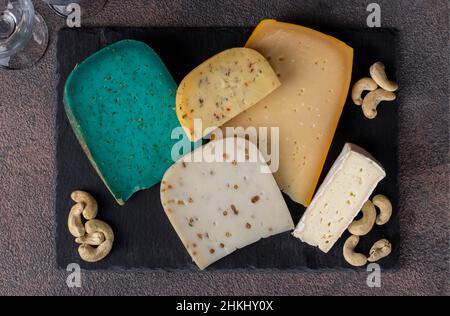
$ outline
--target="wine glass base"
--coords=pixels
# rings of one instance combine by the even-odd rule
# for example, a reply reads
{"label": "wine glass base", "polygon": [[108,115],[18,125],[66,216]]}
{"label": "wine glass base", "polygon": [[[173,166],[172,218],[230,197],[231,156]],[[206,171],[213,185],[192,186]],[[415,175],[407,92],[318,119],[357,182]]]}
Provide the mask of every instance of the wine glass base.
{"label": "wine glass base", "polygon": [[15,54],[9,57],[0,59],[0,68],[12,70],[16,70],[21,69],[28,68],[34,65],[42,58],[45,53],[47,49],[49,37],[48,36],[48,29],[46,24],[43,18],[39,13],[35,12],[35,17],[34,21],[33,32],[30,38],[23,48]]}
{"label": "wine glass base", "polygon": [[[81,15],[83,18],[83,16],[87,17],[92,16],[98,13],[103,9],[106,4],[107,0],[79,0],[73,2],[76,3],[80,5],[81,11]],[[62,17],[68,17],[68,16],[72,11],[68,10],[67,5],[48,4],[51,9],[57,14]]]}

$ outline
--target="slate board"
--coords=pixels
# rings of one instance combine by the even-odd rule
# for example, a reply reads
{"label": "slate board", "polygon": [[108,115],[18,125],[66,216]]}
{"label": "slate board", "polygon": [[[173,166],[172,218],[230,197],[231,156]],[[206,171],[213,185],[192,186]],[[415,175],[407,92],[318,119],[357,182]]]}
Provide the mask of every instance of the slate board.
{"label": "slate board", "polygon": [[[225,49],[244,45],[253,28],[84,28],[80,29],[63,29],[58,33],[57,54],[57,73],[58,77],[56,130],[57,144],[56,156],[57,170],[55,207],[57,224],[56,233],[57,266],[65,269],[69,263],[79,263],[83,269],[132,269],[197,270],[169,222],[160,203],[159,186],[136,193],[122,208],[117,204],[85,156],[70,127],[63,108],[62,98],[65,80],[75,65],[103,47],[123,39],[135,39],[147,43],[161,56],[177,83],[191,70],[207,58]],[[353,104],[349,95],[321,177],[323,179],[345,142],[352,142],[363,147],[376,157],[386,169],[387,177],[376,187],[375,194],[381,193],[390,197],[394,209],[392,219],[385,226],[375,226],[368,236],[362,237],[357,250],[367,254],[372,244],[383,237],[393,242],[393,251],[391,255],[379,262],[383,269],[397,269],[399,265],[399,245],[400,241],[398,191],[398,105],[396,101],[381,105],[378,117],[374,120],[368,120],[363,117],[361,109]],[[326,269],[355,269],[347,264],[342,255],[342,245],[350,233],[346,232],[327,255],[286,233],[262,240],[234,253],[210,266],[208,270],[276,269],[283,270]],[[110,223],[115,233],[114,248],[108,257],[97,263],[86,263],[80,260],[74,240],[67,230],[67,216],[73,203],[69,194],[76,189],[86,190],[96,196],[99,206],[98,218]],[[368,76],[368,69],[373,62],[381,60],[385,63],[389,77],[395,80],[397,35],[395,30],[379,29],[352,30],[346,29],[330,29],[314,27],[340,39],[354,48],[354,62],[352,83],[364,76]],[[305,208],[285,197],[295,223],[299,220]]]}

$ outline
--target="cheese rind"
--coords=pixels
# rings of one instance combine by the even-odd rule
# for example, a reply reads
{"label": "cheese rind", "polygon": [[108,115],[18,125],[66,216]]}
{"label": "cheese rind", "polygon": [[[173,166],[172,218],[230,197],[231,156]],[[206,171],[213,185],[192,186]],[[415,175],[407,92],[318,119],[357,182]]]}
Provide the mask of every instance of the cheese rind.
{"label": "cheese rind", "polygon": [[235,127],[264,126],[279,127],[280,137],[279,145],[280,151],[279,169],[274,175],[280,188],[295,201],[307,206],[311,199],[316,186],[340,117],[350,85],[353,56],[353,49],[335,38],[305,27],[269,20],[265,20],[258,25],[246,45],[260,52],[269,62],[278,75],[282,85],[276,90],[257,104],[228,122],[224,127]]}
{"label": "cheese rind", "polygon": [[[176,110],[178,118],[190,139],[195,141],[206,135],[208,127],[218,127],[259,101],[280,86],[280,82],[267,60],[257,51],[247,48],[233,48],[224,51],[212,57],[190,72],[182,81],[177,91],[176,102]],[[202,119],[201,135],[196,135],[194,129],[194,119]]]}
{"label": "cheese rind", "polygon": [[[218,260],[235,251],[261,239],[293,229],[294,225],[289,211],[273,177],[271,173],[261,173],[261,167],[267,167],[260,153],[259,160],[254,162],[238,160],[234,157],[245,156],[246,150],[237,143],[237,139],[229,138],[230,144],[236,144],[236,155],[227,156],[230,151],[225,147],[225,162],[195,162],[194,158],[201,150],[203,155],[209,152],[213,148],[223,147],[227,139],[213,141],[197,149],[190,154],[182,158],[169,169],[164,176],[161,186],[161,199],[165,212],[183,244],[198,267],[203,269]],[[258,150],[253,144],[247,142],[248,150]]]}
{"label": "cheese rind", "polygon": [[301,219],[293,233],[294,236],[313,246],[318,246],[323,252],[327,253],[333,246],[360,211],[363,205],[368,199],[377,185],[386,175],[383,168],[371,155],[361,148],[353,144],[347,143],[327,175]]}

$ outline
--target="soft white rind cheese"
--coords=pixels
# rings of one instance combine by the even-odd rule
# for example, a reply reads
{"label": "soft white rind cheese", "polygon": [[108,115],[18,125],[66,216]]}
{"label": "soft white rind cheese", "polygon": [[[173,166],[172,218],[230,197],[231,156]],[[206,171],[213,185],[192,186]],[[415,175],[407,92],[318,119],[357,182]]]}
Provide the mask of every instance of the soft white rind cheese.
{"label": "soft white rind cheese", "polygon": [[311,245],[319,247],[323,252],[327,253],[333,246],[354,219],[377,185],[386,175],[383,168],[371,155],[361,148],[353,144],[347,143],[315,195],[311,203],[305,212],[293,233],[294,236]]}
{"label": "soft white rind cheese", "polygon": [[[161,200],[165,211],[170,221],[193,260],[201,270],[214,262],[235,251],[261,239],[293,229],[294,225],[290,214],[272,174],[260,172],[267,166],[256,146],[249,142],[239,138],[229,138],[213,141],[197,149],[192,153],[182,158],[169,169],[164,176],[161,187]],[[235,155],[231,156],[227,146],[223,156],[224,162],[193,162],[201,150],[203,157],[214,148],[216,150],[228,141],[236,146]],[[247,157],[248,151],[256,151],[259,159],[254,162],[236,159],[238,157]],[[241,146],[237,140],[247,144],[247,148]]]}

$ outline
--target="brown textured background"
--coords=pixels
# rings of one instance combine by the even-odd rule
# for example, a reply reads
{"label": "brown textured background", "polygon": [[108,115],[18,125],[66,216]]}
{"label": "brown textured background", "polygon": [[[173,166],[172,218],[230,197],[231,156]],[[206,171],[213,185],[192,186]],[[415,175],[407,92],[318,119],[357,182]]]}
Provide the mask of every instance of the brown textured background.
{"label": "brown textured background", "polygon": [[[382,10],[382,26],[398,28],[400,36],[398,78],[401,88],[398,94],[400,109],[400,148],[401,258],[401,267],[399,271],[382,274],[382,288],[369,288],[366,284],[367,273],[351,272],[250,272],[208,272],[110,271],[82,272],[82,288],[71,289],[66,286],[67,271],[56,269],[54,240],[55,234],[55,223],[53,210],[55,178],[54,139],[55,55],[55,33],[65,23],[41,2],[36,0],[35,5],[47,22],[50,34],[50,45],[47,53],[40,63],[31,69],[13,72],[0,72],[0,294],[9,295],[21,294],[112,295],[196,295],[219,294],[242,295],[362,294],[387,295],[436,294],[449,295],[449,168],[449,7],[448,0],[393,1],[377,0]],[[104,10],[97,16],[83,19],[84,26],[250,26],[267,17],[343,27],[365,27],[368,1],[344,1],[218,0],[208,1],[198,0],[148,1],[110,0]]]}

